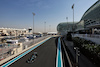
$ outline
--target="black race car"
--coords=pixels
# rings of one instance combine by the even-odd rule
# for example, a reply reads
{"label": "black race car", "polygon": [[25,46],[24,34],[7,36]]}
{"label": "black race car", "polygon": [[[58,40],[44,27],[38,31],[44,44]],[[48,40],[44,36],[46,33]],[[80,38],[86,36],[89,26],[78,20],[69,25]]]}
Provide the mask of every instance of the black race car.
{"label": "black race car", "polygon": [[29,63],[33,63],[38,55],[37,56],[37,52],[34,52],[31,56],[26,62]]}

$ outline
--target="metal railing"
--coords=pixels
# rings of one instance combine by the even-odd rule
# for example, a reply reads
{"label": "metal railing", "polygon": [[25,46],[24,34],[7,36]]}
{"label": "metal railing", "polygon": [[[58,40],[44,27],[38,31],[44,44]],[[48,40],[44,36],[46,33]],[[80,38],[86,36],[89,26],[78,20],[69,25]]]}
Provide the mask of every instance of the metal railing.
{"label": "metal railing", "polygon": [[68,55],[68,52],[67,52],[63,42],[62,39],[61,37],[61,39],[63,48],[68,61],[70,67],[73,67],[70,59]]}

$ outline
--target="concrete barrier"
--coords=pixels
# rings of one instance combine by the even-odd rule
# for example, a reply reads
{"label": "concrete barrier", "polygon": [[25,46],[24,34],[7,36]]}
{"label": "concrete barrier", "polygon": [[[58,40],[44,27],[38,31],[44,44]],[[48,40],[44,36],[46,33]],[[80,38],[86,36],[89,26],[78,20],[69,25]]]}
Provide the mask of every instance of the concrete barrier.
{"label": "concrete barrier", "polygon": [[57,53],[56,63],[56,67],[63,67],[62,55],[61,44],[60,38],[59,36],[58,40]]}

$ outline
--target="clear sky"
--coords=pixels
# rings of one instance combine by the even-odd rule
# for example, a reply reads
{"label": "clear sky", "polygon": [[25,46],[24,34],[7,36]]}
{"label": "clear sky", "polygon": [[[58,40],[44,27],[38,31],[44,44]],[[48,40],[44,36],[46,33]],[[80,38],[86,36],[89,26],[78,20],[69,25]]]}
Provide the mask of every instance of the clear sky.
{"label": "clear sky", "polygon": [[75,6],[74,5],[75,10],[75,21],[80,21],[81,18],[85,11],[93,4],[98,0],[0,0],[0,27],[16,28],[26,28],[26,29],[30,27],[32,27],[33,23],[33,17],[32,13],[33,11],[36,15],[34,17],[35,28],[35,32],[43,32],[44,30],[44,22],[46,22],[46,30],[49,31],[49,25],[51,25],[50,30],[51,31],[56,31],[56,29],[57,25],[61,22],[66,22],[66,17],[68,17],[68,21],[70,21],[71,22],[73,18],[72,8],[71,8],[74,2]]}

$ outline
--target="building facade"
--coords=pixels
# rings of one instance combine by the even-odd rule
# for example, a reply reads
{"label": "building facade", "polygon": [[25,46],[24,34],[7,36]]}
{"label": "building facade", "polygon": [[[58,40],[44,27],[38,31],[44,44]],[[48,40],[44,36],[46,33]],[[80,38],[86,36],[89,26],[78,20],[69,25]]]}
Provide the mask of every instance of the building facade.
{"label": "building facade", "polygon": [[[89,33],[89,34],[100,34],[100,0],[97,1],[97,2],[92,5],[83,15],[81,19],[77,26],[78,28],[77,29],[76,31],[79,30],[79,31],[82,31],[82,30],[85,31],[86,33]],[[82,27],[78,27],[79,24],[81,24],[82,25]],[[81,24],[83,22],[83,24]],[[84,26],[84,27],[83,27]],[[83,28],[82,28],[83,27]]]}
{"label": "building facade", "polygon": [[30,34],[28,33],[33,34],[30,32],[26,29],[21,29],[9,28],[0,28],[0,36],[17,36],[26,34]]}
{"label": "building facade", "polygon": [[[59,23],[57,27],[57,29],[58,33],[62,35],[67,34],[67,32],[74,32],[72,31],[76,29],[76,24],[73,25],[73,22],[61,22],[63,23]],[[75,23],[77,23],[76,21]]]}

